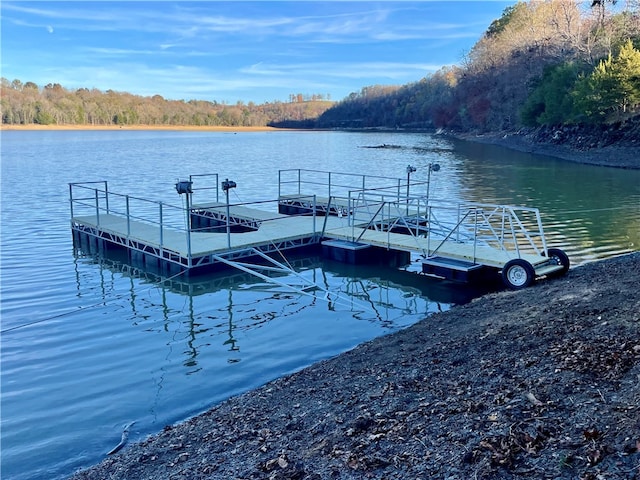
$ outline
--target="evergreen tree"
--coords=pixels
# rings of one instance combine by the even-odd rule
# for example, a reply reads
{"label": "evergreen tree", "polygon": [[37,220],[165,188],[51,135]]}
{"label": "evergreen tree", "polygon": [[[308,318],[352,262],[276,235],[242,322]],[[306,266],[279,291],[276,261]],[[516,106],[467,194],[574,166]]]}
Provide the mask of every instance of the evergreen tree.
{"label": "evergreen tree", "polygon": [[585,120],[592,123],[615,120],[640,104],[640,51],[636,50],[630,40],[622,46],[618,55],[614,57],[610,55],[599,63],[590,75],[580,77],[572,94],[575,102],[575,111],[577,120]]}

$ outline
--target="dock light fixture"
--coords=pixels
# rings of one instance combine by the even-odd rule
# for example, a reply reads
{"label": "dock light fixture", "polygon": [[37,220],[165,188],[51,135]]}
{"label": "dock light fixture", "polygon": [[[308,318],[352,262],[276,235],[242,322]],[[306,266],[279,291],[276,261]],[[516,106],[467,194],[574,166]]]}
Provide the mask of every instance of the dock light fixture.
{"label": "dock light fixture", "polygon": [[230,213],[229,194],[229,190],[237,187],[236,182],[225,179],[221,184],[222,188],[225,193],[226,197],[226,226],[227,240],[228,248],[231,248],[230,233]]}
{"label": "dock light fixture", "polygon": [[233,189],[231,188],[236,188],[237,186],[236,182],[225,179],[226,180],[222,182],[222,188],[228,195],[228,190]]}
{"label": "dock light fixture", "polygon": [[178,181],[175,185],[176,190],[178,194],[189,194],[193,193],[192,186],[193,182],[191,181]]}

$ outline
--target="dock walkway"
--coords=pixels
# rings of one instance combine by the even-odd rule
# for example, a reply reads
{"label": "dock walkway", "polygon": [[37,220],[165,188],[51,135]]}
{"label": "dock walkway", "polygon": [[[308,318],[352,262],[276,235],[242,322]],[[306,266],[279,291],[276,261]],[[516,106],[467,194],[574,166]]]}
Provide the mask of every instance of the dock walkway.
{"label": "dock walkway", "polygon": [[[310,216],[291,216],[274,214],[256,209],[244,208],[242,212],[248,219],[252,211],[255,218],[260,220],[259,228],[252,231],[230,234],[191,231],[187,236],[187,231],[161,227],[139,221],[129,220],[120,216],[108,214],[74,217],[71,223],[85,231],[90,230],[97,236],[123,246],[136,245],[144,245],[158,252],[162,251],[185,258],[190,256],[195,258],[211,255],[224,255],[233,252],[255,248],[262,249],[266,246],[274,246],[269,251],[276,247],[286,249],[285,244],[290,243],[292,248],[298,244],[302,245],[312,240],[319,241],[318,236],[326,218]],[[347,219],[337,217],[326,217],[327,229],[338,229],[346,227]],[[186,260],[179,263],[187,264]],[[240,211],[236,209],[236,214]]]}

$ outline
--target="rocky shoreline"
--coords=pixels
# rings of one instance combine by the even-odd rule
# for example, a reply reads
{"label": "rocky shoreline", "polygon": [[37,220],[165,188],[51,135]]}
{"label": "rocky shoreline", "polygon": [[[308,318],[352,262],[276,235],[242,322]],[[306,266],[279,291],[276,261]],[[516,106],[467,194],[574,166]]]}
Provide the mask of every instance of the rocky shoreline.
{"label": "rocky shoreline", "polygon": [[129,445],[92,468],[77,473],[72,480],[115,479],[350,479],[373,478],[398,479],[636,479],[640,476],[640,252],[572,268],[564,278],[540,281],[523,291],[501,291],[429,317],[404,330],[361,345],[352,350],[228,400],[206,412],[136,444]]}
{"label": "rocky shoreline", "polygon": [[640,169],[640,116],[627,121],[605,126],[573,125],[554,127],[524,128],[514,131],[479,133],[446,132],[453,137],[474,142],[498,145],[523,152],[544,155],[579,163],[630,169]]}

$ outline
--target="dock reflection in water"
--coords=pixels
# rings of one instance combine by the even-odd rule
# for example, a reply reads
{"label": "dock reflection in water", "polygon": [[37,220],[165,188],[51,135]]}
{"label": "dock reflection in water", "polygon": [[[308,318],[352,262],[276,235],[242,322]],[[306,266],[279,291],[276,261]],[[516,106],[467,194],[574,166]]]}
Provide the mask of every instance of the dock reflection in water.
{"label": "dock reflection in water", "polygon": [[[349,265],[325,259],[320,255],[289,255],[288,260],[296,271],[324,290],[300,293],[233,269],[186,278],[182,275],[163,277],[132,266],[116,253],[105,257],[80,256],[79,260],[99,265],[98,286],[93,278],[84,278],[80,270],[76,270],[78,297],[95,296],[95,289],[99,288],[105,301],[126,303],[131,327],[142,327],[146,333],[181,333],[166,345],[175,352],[175,341],[180,337],[181,362],[189,376],[201,370],[200,357],[204,354],[222,355],[228,364],[241,363],[245,350],[251,350],[252,331],[264,328],[278,329],[269,322],[289,319],[292,323],[288,330],[300,323],[300,317],[310,317],[315,325],[304,320],[305,332],[297,328],[299,337],[314,336],[314,330],[324,336],[343,336],[350,346],[362,341],[348,332],[350,326],[336,323],[345,321],[371,324],[366,329],[393,331],[407,326],[435,312],[447,310],[454,304],[463,304],[488,290],[444,282],[411,272],[381,265]],[[112,297],[113,282],[127,280],[130,286],[125,298]],[[280,342],[295,343],[299,340],[283,335]]]}

